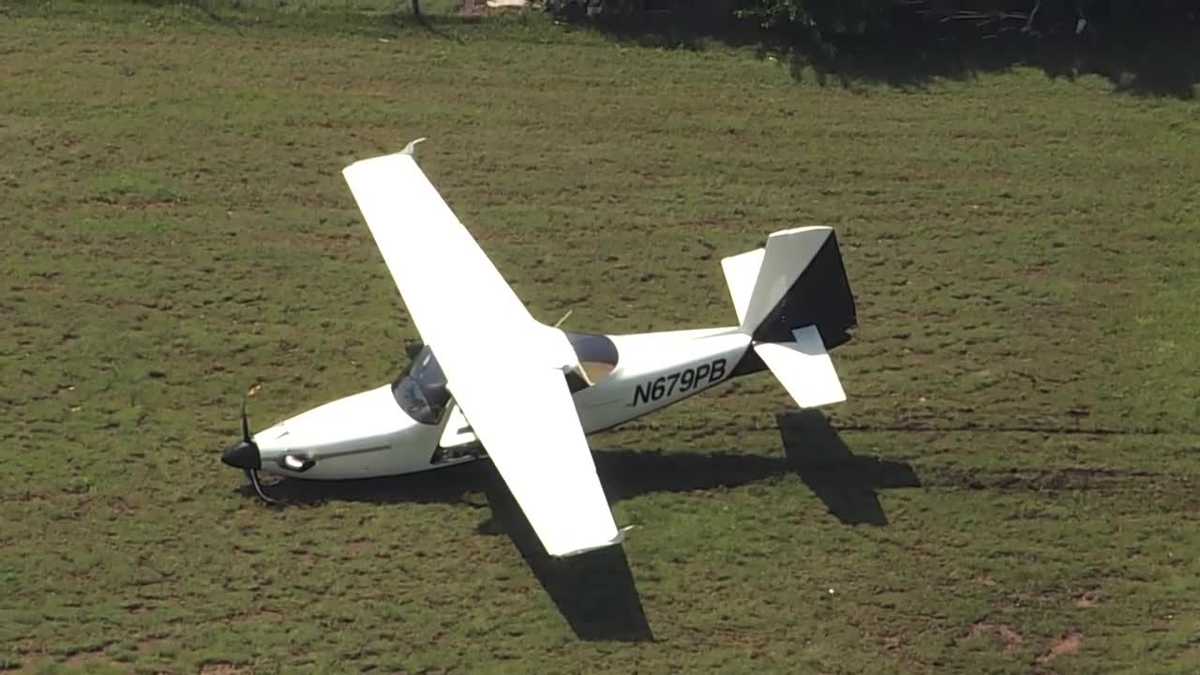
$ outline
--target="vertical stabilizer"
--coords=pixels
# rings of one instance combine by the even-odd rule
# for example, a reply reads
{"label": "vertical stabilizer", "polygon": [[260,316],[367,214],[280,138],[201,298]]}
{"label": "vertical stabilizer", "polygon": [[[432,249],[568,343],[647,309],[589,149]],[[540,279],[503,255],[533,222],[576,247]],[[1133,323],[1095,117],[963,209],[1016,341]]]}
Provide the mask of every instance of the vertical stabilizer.
{"label": "vertical stabilizer", "polygon": [[764,248],[723,259],[722,265],[742,331],[752,337],[753,357],[743,366],[748,373],[766,366],[778,378],[798,405],[805,408],[843,401],[846,397],[827,351],[850,340],[850,332],[856,325],[856,308],[834,232],[830,227],[804,227],[777,232],[770,235]]}
{"label": "vertical stabilizer", "polygon": [[[803,227],[770,234],[765,248],[724,259],[722,264],[742,330],[751,334],[756,342],[792,342],[794,329],[810,325],[817,325],[826,348],[830,349],[847,341],[850,329],[856,325],[856,310],[835,234],[830,227]],[[755,276],[751,291],[745,291],[750,276]]]}
{"label": "vertical stabilizer", "polygon": [[757,249],[752,251],[722,259],[721,264],[734,305],[739,324],[744,325],[746,315],[764,257],[764,249]]}

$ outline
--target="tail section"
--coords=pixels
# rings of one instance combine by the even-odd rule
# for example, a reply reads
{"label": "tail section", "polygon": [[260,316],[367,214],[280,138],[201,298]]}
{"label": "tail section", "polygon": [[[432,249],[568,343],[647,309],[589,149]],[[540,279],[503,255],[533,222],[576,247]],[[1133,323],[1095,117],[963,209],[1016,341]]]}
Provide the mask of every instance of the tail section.
{"label": "tail section", "polygon": [[722,264],[742,330],[751,333],[756,342],[791,341],[793,329],[809,325],[816,325],[827,348],[831,349],[849,340],[849,332],[856,324],[856,310],[835,234],[830,227],[804,227],[774,233],[768,236],[766,248],[723,259]]}
{"label": "tail section", "polygon": [[722,265],[742,331],[751,334],[756,356],[779,378],[799,406],[812,407],[844,400],[845,396],[827,351],[848,341],[856,322],[855,305],[834,232],[830,227],[803,227],[770,234],[765,248],[723,259]]}

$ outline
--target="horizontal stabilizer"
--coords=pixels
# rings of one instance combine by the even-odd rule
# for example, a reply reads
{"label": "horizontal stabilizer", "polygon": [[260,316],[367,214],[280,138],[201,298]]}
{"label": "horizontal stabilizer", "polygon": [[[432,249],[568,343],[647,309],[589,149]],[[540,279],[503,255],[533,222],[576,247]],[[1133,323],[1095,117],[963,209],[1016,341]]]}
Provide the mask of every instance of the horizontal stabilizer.
{"label": "horizontal stabilizer", "polygon": [[762,343],[754,346],[754,350],[771,371],[779,380],[800,408],[809,408],[844,401],[846,396],[832,362],[816,326],[811,325],[793,331],[794,342],[774,343]]}

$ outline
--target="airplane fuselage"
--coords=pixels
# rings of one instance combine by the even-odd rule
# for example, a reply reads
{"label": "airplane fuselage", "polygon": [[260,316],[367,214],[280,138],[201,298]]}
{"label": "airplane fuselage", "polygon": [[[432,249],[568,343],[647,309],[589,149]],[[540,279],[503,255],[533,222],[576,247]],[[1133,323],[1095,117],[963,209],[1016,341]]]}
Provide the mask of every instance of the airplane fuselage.
{"label": "airplane fuselage", "polygon": [[[480,456],[479,445],[467,420],[451,399],[435,419],[413,412],[398,389],[402,380],[343,398],[300,414],[253,435],[259,451],[262,472],[296,478],[327,480],[366,478],[431,470],[470,461]],[[608,429],[696,395],[749,370],[739,367],[751,346],[751,336],[735,327],[610,336],[569,335],[607,342],[615,351],[615,364],[590,362],[584,348],[577,347],[582,365],[572,384],[573,400],[584,432],[590,434]],[[539,410],[528,410],[530,434],[537,434]]]}

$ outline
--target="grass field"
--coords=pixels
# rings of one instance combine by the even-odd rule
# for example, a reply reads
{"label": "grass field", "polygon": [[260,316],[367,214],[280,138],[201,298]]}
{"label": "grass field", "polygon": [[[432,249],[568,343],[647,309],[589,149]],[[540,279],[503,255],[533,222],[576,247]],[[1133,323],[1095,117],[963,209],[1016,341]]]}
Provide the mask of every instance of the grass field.
{"label": "grass field", "polygon": [[[265,672],[368,670],[382,672],[1200,672],[1200,332],[1194,300],[1200,295],[1200,111],[1194,102],[1120,94],[1102,78],[1052,79],[1026,68],[915,88],[820,86],[747,49],[652,49],[554,25],[539,14],[469,23],[443,18],[429,30],[355,2],[295,3],[284,11],[66,2],[0,2],[0,663],[16,671]],[[250,385],[262,385],[249,410],[255,427],[390,379],[405,365],[404,342],[416,335],[338,171],[352,160],[399,148],[424,135],[422,165],[537,317],[552,322],[570,308],[570,329],[630,332],[733,323],[718,259],[759,246],[769,231],[804,224],[835,225],[859,304],[859,333],[834,355],[850,399],[819,418],[792,414],[783,388],[763,373],[592,440],[618,525],[636,525],[621,550],[563,562],[542,558],[489,464],[354,485],[280,484],[293,507],[263,508],[218,457],[237,436],[239,400]]]}

